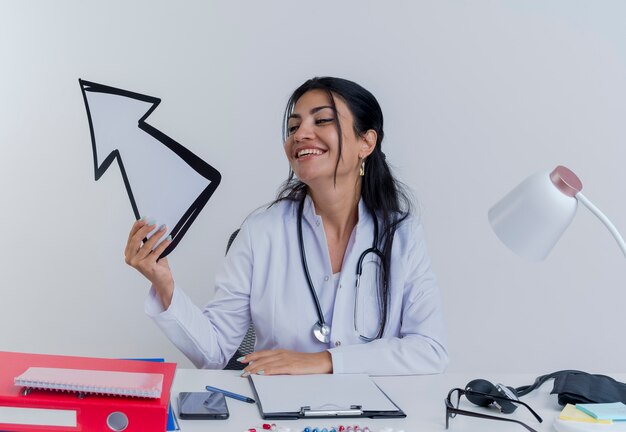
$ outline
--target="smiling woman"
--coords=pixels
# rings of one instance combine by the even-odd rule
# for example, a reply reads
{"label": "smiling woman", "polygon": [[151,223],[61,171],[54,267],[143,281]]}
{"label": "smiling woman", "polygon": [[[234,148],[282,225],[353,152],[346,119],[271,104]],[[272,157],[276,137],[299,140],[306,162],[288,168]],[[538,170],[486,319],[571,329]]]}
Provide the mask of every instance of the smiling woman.
{"label": "smiling woman", "polygon": [[[355,181],[359,165],[374,149],[376,142],[376,132],[372,130],[367,132],[362,136],[351,129],[339,139],[342,124],[353,125],[354,121],[349,109],[341,99],[336,100],[324,90],[314,89],[302,95],[289,116],[287,127],[288,134],[285,141],[285,151],[294,173],[302,181],[314,189],[313,182],[326,183],[332,179],[333,187],[337,187],[337,176],[339,176],[339,185],[344,185],[346,180],[354,177]],[[358,181],[350,182],[351,187],[358,186]]]}
{"label": "smiling woman", "polygon": [[381,148],[384,133],[382,111],[374,96],[358,84],[344,79],[323,77],[309,80],[295,90],[288,102],[284,119],[284,151],[292,169],[276,200],[266,208],[253,213],[244,222],[216,279],[216,295],[203,310],[198,308],[175,282],[166,259],[156,260],[167,241],[152,249],[164,230],[143,243],[144,236],[155,227],[144,220],[137,221],[130,231],[125,260],[153,283],[146,304],[146,311],[179,349],[199,367],[222,368],[237,349],[250,323],[254,325],[257,337],[255,351],[239,360],[247,364],[243,374],[368,373],[382,375],[432,373],[444,371],[448,361],[445,339],[445,328],[439,291],[426,249],[422,225],[411,212],[411,205],[399,182],[392,175]]}

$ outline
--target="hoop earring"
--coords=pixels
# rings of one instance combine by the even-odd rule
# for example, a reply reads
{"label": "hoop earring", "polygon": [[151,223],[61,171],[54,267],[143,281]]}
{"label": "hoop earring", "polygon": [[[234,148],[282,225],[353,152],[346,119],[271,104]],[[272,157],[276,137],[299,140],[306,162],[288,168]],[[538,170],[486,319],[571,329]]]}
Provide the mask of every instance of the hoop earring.
{"label": "hoop earring", "polygon": [[361,162],[359,172],[359,174],[361,177],[364,176],[365,172],[365,159],[362,159]]}

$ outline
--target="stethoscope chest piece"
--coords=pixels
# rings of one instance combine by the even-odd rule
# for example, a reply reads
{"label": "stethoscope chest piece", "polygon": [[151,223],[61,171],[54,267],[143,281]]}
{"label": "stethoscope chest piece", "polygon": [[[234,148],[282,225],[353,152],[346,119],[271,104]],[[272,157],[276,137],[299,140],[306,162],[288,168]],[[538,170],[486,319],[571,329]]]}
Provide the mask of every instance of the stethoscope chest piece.
{"label": "stethoscope chest piece", "polygon": [[315,337],[319,342],[324,343],[329,343],[330,339],[330,328],[328,325],[317,322],[313,327],[313,333]]}

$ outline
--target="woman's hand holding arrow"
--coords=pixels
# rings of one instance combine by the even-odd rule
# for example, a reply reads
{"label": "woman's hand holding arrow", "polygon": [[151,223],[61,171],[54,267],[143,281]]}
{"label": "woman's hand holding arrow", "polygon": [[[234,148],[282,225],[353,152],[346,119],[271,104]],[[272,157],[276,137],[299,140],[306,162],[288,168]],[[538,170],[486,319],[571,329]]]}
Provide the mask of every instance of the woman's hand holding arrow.
{"label": "woman's hand holding arrow", "polygon": [[134,223],[130,231],[127,244],[125,250],[125,262],[129,265],[137,270],[151,282],[155,289],[157,294],[161,300],[164,310],[168,309],[173,295],[174,287],[173,277],[168,262],[167,258],[158,259],[171,242],[171,238],[169,237],[163,241],[155,248],[154,247],[158,241],[166,232],[167,228],[163,225],[145,242],[146,236],[155,229],[155,223],[142,218]]}

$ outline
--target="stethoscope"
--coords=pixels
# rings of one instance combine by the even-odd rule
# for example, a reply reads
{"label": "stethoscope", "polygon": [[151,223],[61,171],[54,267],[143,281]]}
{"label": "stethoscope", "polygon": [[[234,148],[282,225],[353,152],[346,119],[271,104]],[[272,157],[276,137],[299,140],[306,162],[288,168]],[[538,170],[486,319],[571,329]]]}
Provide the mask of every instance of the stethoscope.
{"label": "stethoscope", "polygon": [[[307,283],[315,305],[318,317],[318,321],[314,324],[312,332],[315,338],[322,343],[328,343],[330,340],[331,327],[326,323],[308,268],[302,232],[302,226],[303,212],[306,196],[306,194],[300,203],[297,216],[298,220],[298,238],[301,257],[303,268]],[[369,337],[361,335],[357,327],[357,313],[358,295],[362,270],[363,261],[367,254],[372,253],[378,256],[382,265],[383,272],[385,272],[384,254],[377,248],[378,238],[378,221],[375,214],[371,213],[374,220],[374,239],[371,247],[362,252],[357,262],[356,277],[355,307],[354,310],[354,328],[362,340],[368,341],[372,341],[378,338],[382,335],[382,325],[379,325],[377,334],[373,337]],[[383,276],[383,280],[387,279]]]}

